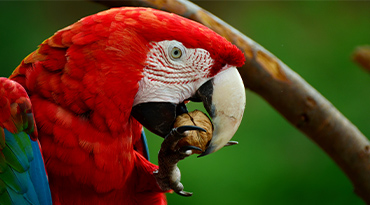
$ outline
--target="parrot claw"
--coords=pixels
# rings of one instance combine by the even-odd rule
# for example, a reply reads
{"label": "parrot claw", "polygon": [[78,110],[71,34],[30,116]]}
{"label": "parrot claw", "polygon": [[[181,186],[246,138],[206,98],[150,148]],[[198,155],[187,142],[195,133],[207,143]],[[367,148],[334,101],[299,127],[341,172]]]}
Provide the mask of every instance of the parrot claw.
{"label": "parrot claw", "polygon": [[[185,132],[188,131],[196,130],[205,132],[207,131],[203,128],[196,126],[188,125],[184,125],[186,126],[181,126],[173,129],[172,131],[174,131],[181,135],[184,135]],[[180,138],[184,137],[186,136],[183,136]]]}
{"label": "parrot claw", "polygon": [[192,196],[192,193],[184,191],[184,187],[180,181],[181,175],[179,168],[177,167],[177,163],[182,160],[189,156],[193,153],[193,150],[204,151],[200,148],[195,146],[184,146],[179,149],[175,150],[176,145],[182,138],[186,137],[186,131],[197,130],[207,132],[203,128],[196,126],[179,126],[181,127],[173,128],[172,130],[165,138],[162,144],[158,155],[158,159],[159,169],[153,173],[155,177],[160,188],[165,191],[172,189],[173,191],[182,196]]}
{"label": "parrot claw", "polygon": [[237,141],[230,141],[226,143],[227,144],[223,146],[225,147],[235,145],[239,144],[238,143]]}
{"label": "parrot claw", "polygon": [[191,196],[194,194],[191,192],[181,191],[176,194],[178,194],[182,196],[187,197]]}
{"label": "parrot claw", "polygon": [[[201,148],[194,146],[184,146],[180,148],[180,152],[185,153],[183,154],[191,155],[192,153],[193,150],[204,152],[203,151]],[[186,154],[190,152],[191,152],[190,154]]]}

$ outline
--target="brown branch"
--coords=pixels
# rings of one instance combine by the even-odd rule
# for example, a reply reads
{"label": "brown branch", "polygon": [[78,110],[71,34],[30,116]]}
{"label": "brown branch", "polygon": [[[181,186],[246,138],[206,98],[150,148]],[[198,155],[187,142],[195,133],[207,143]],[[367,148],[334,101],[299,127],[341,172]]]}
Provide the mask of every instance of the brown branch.
{"label": "brown branch", "polygon": [[360,46],[356,48],[352,55],[352,57],[353,61],[354,61],[361,66],[366,70],[369,72],[370,72],[370,46]]}
{"label": "brown branch", "polygon": [[260,95],[285,117],[288,121],[314,141],[336,162],[351,180],[358,195],[370,204],[370,144],[367,138],[326,99],[297,74],[273,55],[252,40],[210,13],[195,5],[185,0],[134,0],[130,1],[106,1],[98,2],[110,7],[127,5],[136,6],[147,6],[175,13],[202,23],[226,38],[244,51],[246,58],[246,65],[239,69],[246,87]]}

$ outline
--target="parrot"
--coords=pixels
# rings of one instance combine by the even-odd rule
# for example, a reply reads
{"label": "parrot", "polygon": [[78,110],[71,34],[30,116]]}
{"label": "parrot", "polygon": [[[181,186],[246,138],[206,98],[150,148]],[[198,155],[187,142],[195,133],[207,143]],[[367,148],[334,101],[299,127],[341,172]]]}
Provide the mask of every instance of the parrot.
{"label": "parrot", "polygon": [[[0,121],[2,127],[5,132],[5,141],[2,133],[1,149],[5,153],[4,143],[10,147],[16,137],[21,137],[24,155],[30,162],[33,154],[34,162],[38,150],[41,164],[38,169],[45,172],[43,180],[30,182],[30,184],[41,183],[50,187],[41,187],[43,191],[41,200],[47,201],[51,197],[53,204],[166,204],[166,193],[172,190],[182,195],[186,195],[178,179],[179,172],[166,173],[160,180],[155,173],[162,167],[151,163],[148,158],[148,151],[143,127],[164,139],[162,149],[169,149],[190,130],[205,130],[196,126],[186,126],[172,128],[176,117],[187,112],[186,104],[190,101],[201,102],[212,120],[213,136],[207,147],[200,156],[211,154],[230,144],[229,140],[233,137],[241,122],[245,106],[245,91],[243,82],[237,68],[243,65],[245,60],[244,54],[234,45],[204,25],[169,12],[149,8],[133,7],[121,7],[107,10],[83,18],[75,23],[60,30],[40,44],[38,48],[21,62],[8,79],[3,78],[4,83],[13,85],[20,89],[10,92],[1,92],[1,98],[10,99],[12,114],[14,102],[23,121],[15,121],[16,129]],[[191,151],[200,148],[188,146],[175,151],[177,159],[168,161],[166,166],[170,166],[190,155]],[[7,184],[6,191],[10,196],[15,188],[9,189]],[[23,198],[36,198],[25,193]],[[28,166],[23,165],[22,170],[27,171]],[[9,121],[9,115],[1,117]],[[0,191],[5,192],[2,184]],[[10,164],[11,169],[18,170]]]}

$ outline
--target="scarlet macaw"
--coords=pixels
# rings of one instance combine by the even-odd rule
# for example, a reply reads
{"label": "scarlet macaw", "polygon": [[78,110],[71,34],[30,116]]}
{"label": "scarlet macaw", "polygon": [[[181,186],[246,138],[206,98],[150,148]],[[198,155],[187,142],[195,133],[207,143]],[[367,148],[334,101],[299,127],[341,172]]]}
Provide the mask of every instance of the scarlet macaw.
{"label": "scarlet macaw", "polygon": [[[49,180],[53,204],[166,204],[164,192],[174,187],[157,180],[153,173],[159,168],[145,159],[145,144],[141,135],[143,126],[162,137],[173,135],[173,122],[178,115],[186,111],[185,101],[202,101],[213,122],[214,133],[208,148],[203,152],[202,156],[215,152],[227,144],[239,126],[245,106],[245,92],[241,78],[236,68],[244,64],[244,56],[241,51],[225,39],[203,25],[170,13],[146,8],[115,8],[89,16],[57,32],[41,44],[37,50],[25,58],[9,78],[24,87],[30,97]],[[176,176],[170,173],[166,182],[173,183]],[[184,127],[181,132],[199,128]]]}

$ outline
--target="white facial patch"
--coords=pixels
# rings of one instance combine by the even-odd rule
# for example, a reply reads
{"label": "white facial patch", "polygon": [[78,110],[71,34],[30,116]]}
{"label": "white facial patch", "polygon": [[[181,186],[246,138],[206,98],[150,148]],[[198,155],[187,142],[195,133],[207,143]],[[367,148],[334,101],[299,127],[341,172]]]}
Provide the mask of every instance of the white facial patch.
{"label": "white facial patch", "polygon": [[191,49],[187,48],[180,42],[173,40],[172,41],[167,40],[163,41],[150,43],[150,50],[147,55],[146,66],[143,71],[143,77],[139,83],[139,89],[136,95],[133,105],[146,102],[171,102],[176,104],[180,103],[194,95],[199,86],[208,80],[207,76],[214,62],[209,53],[209,52],[203,49]]}

